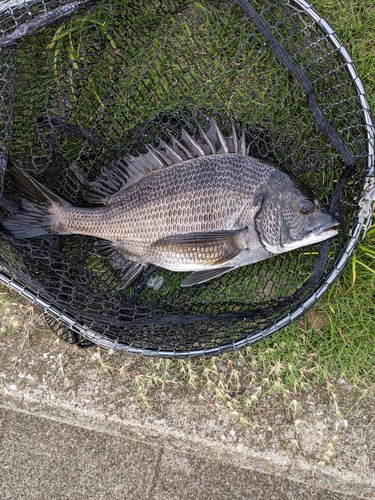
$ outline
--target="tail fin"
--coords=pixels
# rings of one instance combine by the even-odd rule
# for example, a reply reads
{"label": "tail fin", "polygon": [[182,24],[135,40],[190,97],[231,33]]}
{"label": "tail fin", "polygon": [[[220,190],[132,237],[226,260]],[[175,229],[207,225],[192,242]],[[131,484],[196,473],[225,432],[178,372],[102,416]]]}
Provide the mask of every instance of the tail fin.
{"label": "tail fin", "polygon": [[10,160],[8,169],[12,176],[15,184],[19,189],[21,196],[21,207],[19,211],[0,225],[0,231],[4,234],[17,238],[31,238],[50,234],[65,233],[59,213],[63,207],[69,206],[69,204],[48,190],[41,184],[30,176],[11,161]]}

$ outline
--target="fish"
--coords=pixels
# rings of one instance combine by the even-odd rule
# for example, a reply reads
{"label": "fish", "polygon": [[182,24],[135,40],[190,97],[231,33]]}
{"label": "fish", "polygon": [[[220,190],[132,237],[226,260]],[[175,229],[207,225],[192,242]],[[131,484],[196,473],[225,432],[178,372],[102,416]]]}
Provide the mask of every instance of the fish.
{"label": "fish", "polygon": [[180,284],[185,287],[207,282],[239,267],[246,266],[285,252],[321,242],[336,235],[338,220],[308,187],[296,177],[278,166],[250,156],[244,128],[239,134],[233,121],[231,136],[225,137],[215,120],[211,118],[209,130],[199,126],[191,136],[183,127],[178,139],[172,135],[164,141],[160,139],[157,146],[147,145],[147,152],[122,157],[111,167],[105,167],[99,177],[85,188],[83,195],[90,207],[74,206],[45,187],[37,180],[10,160],[8,168],[20,193],[21,203],[17,212],[2,222],[1,232],[15,238],[34,238],[53,234],[62,235],[77,234],[96,237],[94,251],[107,257],[126,289],[151,264],[173,271],[190,273]]}

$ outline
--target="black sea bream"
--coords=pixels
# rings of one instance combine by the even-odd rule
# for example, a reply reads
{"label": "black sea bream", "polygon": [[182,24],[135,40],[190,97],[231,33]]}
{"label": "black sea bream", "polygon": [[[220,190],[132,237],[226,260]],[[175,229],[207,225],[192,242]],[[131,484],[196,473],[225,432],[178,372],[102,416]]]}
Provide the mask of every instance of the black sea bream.
{"label": "black sea bream", "polygon": [[192,138],[184,129],[179,140],[171,136],[170,144],[160,141],[158,148],[149,147],[147,154],[120,159],[112,170],[105,168],[101,178],[94,182],[85,194],[86,200],[97,206],[90,208],[75,207],[51,192],[11,162],[9,167],[22,198],[20,211],[4,222],[1,229],[14,237],[23,238],[37,237],[48,234],[79,234],[97,237],[96,251],[106,255],[117,270],[121,272],[125,286],[129,285],[149,263],[174,271],[192,271],[182,283],[183,287],[207,281],[239,267],[254,263],[278,254],[325,240],[337,234],[334,228],[338,222],[313,193],[298,180],[275,166],[248,156],[244,132],[239,140],[234,125],[231,138],[224,137],[213,119],[207,133],[200,127]]}

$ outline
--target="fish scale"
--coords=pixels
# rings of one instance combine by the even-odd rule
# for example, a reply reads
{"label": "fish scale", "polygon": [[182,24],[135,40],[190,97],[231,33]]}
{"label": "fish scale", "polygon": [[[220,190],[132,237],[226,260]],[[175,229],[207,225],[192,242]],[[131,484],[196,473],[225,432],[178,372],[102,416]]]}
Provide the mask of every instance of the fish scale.
{"label": "fish scale", "polygon": [[[69,208],[62,216],[66,232],[94,235],[104,239],[120,242],[125,251],[133,255],[138,254],[141,260],[144,253],[150,254],[149,245],[157,240],[169,235],[235,229],[239,226],[245,227],[249,217],[254,211],[254,196],[262,183],[266,181],[265,169],[258,168],[263,164],[248,157],[236,154],[228,154],[216,157],[214,162],[210,161],[211,157],[203,157],[180,164],[177,170],[174,166],[152,173],[142,181],[133,185],[113,198],[112,203],[106,207],[93,209]],[[254,173],[261,171],[255,184]],[[93,210],[97,212],[93,218]]]}
{"label": "fish scale", "polygon": [[161,140],[158,147],[149,146],[147,153],[134,157],[123,157],[111,168],[104,169],[101,177],[83,194],[88,202],[97,205],[89,208],[74,207],[51,192],[11,162],[10,169],[21,193],[22,203],[20,211],[2,224],[3,230],[15,237],[36,237],[51,233],[88,235],[98,238],[95,249],[106,256],[124,280],[124,286],[129,285],[150,263],[174,271],[193,271],[181,284],[187,286],[209,280],[240,266],[251,264],[280,253],[324,240],[335,235],[337,221],[312,192],[297,179],[275,166],[247,155],[244,131],[240,140],[233,124],[232,138],[225,138],[214,120],[206,133],[200,127],[194,137],[182,130],[180,140],[173,137],[171,146]]}

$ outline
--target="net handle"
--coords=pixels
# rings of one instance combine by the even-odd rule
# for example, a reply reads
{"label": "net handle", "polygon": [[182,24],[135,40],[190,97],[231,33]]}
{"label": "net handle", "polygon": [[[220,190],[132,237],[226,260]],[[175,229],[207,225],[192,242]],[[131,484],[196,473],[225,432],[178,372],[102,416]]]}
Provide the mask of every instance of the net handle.
{"label": "net handle", "polygon": [[[61,18],[72,15],[76,10],[87,6],[93,3],[96,0],[76,0],[56,8],[52,11],[39,15],[27,22],[17,27],[12,33],[3,36],[0,40],[0,49],[15,43],[15,42],[39,28],[44,28],[55,22]],[[18,4],[13,5],[9,4],[9,10],[13,10],[11,9],[18,5],[25,7],[25,2],[18,2]],[[3,5],[3,9],[7,8],[7,4]]]}
{"label": "net handle", "polygon": [[332,144],[335,148],[344,158],[346,165],[354,169],[356,162],[354,155],[350,151],[342,139],[334,129],[325,116],[318,103],[313,84],[298,65],[291,59],[287,52],[280,44],[267,25],[253,7],[247,0],[234,0],[244,12],[256,25],[261,32],[270,47],[281,61],[292,73],[296,79],[304,89],[306,93],[307,102],[315,122],[319,129],[328,136]]}

